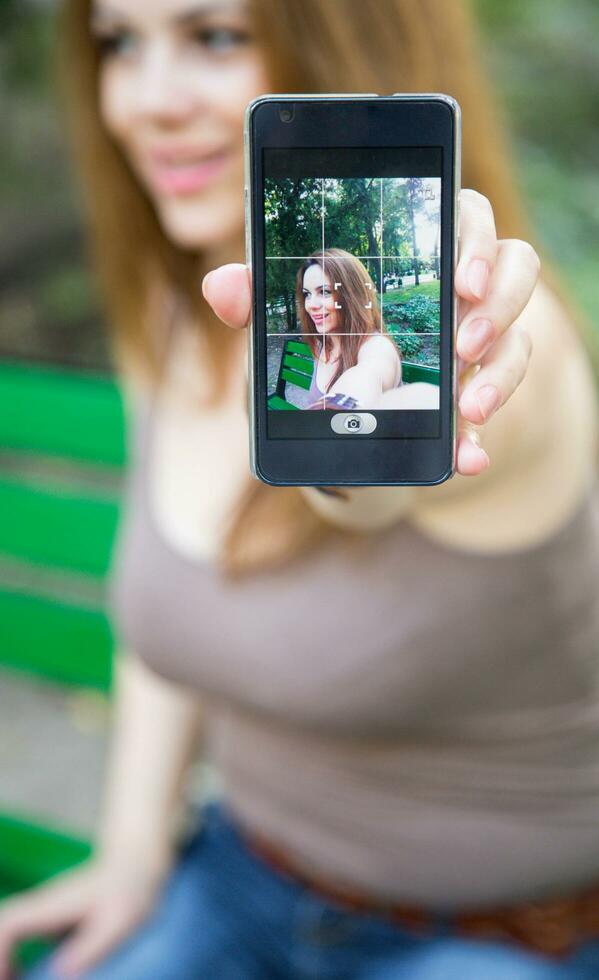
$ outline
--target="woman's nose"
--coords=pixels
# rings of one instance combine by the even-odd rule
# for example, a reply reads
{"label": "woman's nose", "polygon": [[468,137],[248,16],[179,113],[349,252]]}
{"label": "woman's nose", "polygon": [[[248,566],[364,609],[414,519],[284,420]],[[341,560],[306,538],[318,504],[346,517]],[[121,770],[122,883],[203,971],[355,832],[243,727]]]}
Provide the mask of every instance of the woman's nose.
{"label": "woman's nose", "polygon": [[136,101],[136,109],[139,114],[157,121],[172,123],[184,121],[193,109],[196,101],[194,94],[189,88],[177,62],[176,53],[168,43],[157,42],[148,46],[141,64]]}

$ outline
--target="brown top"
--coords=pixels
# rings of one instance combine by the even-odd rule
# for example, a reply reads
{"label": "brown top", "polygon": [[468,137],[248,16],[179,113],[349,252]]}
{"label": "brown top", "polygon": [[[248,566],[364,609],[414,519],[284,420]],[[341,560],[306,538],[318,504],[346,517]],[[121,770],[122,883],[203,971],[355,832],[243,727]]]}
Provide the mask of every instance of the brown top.
{"label": "brown top", "polygon": [[403,521],[369,535],[359,559],[343,551],[338,541],[290,561],[286,568],[262,571],[234,584],[226,581],[212,564],[182,557],[161,536],[149,506],[148,463],[153,408],[149,403],[134,423],[133,455],[111,586],[115,626],[125,647],[136,650],[156,672],[201,691],[206,701],[210,755],[223,776],[224,793],[239,819],[289,850],[309,871],[380,895],[446,909],[531,898],[599,877],[599,499],[595,491],[565,528],[544,544],[521,552],[491,556],[457,551],[439,545]]}

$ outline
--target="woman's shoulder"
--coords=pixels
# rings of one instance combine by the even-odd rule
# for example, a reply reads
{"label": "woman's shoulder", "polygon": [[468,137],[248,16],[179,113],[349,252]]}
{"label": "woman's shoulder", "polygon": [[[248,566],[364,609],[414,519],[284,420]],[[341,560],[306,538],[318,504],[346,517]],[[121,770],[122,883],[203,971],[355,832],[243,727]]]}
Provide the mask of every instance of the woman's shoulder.
{"label": "woman's shoulder", "polygon": [[393,339],[388,333],[376,332],[370,334],[361,344],[358,354],[358,360],[370,355],[377,356],[382,355],[386,357],[400,357]]}
{"label": "woman's shoulder", "polygon": [[398,385],[401,378],[401,358],[395,342],[389,334],[383,333],[374,333],[361,343],[358,353],[357,362],[362,364],[369,361],[385,364],[387,383],[391,385]]}

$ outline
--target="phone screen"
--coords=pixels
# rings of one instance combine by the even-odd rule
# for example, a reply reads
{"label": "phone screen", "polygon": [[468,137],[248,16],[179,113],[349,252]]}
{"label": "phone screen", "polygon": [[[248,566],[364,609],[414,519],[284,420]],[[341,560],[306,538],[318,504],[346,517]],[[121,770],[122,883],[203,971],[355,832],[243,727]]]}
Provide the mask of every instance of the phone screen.
{"label": "phone screen", "polygon": [[362,438],[440,438],[441,337],[448,311],[442,284],[443,147],[262,147],[264,242],[264,278],[267,433],[273,439],[320,439],[356,433]]}

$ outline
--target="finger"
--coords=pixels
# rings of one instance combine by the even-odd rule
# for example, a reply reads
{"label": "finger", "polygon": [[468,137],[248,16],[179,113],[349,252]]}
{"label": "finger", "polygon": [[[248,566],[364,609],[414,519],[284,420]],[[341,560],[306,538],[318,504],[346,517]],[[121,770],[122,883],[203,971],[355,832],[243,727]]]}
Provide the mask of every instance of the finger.
{"label": "finger", "polygon": [[60,975],[67,977],[76,976],[94,966],[119,944],[132,930],[132,925],[128,918],[104,912],[103,914],[96,914],[80,927],[73,937],[63,942],[52,958],[53,965]]}
{"label": "finger", "polygon": [[[487,469],[490,464],[488,454],[481,448],[479,434],[475,425],[459,414],[456,459],[456,469],[461,475],[470,476],[475,476]],[[471,379],[475,377],[479,369],[477,365],[464,365],[459,377],[460,391],[468,385]]]}
{"label": "finger", "polygon": [[246,265],[239,263],[229,263],[209,272],[202,281],[202,291],[205,298],[212,307],[217,316],[228,326],[239,329],[248,325],[251,312],[251,279],[249,270]]}
{"label": "finger", "polygon": [[516,320],[529,301],[537,282],[540,268],[540,263],[537,253],[529,243],[515,239],[500,241],[497,260],[486,299],[470,310],[459,326],[457,338],[457,350],[460,357],[469,362],[478,361]]}
{"label": "finger", "polygon": [[19,941],[33,935],[45,935],[55,933],[73,924],[80,911],[81,897],[73,894],[71,902],[66,895],[59,895],[58,889],[44,888],[44,894],[36,898],[30,889],[22,898],[18,896],[3,903],[0,907],[0,980],[5,980],[8,974],[12,949]]}
{"label": "finger", "polygon": [[488,454],[480,445],[480,438],[474,426],[467,421],[461,418],[457,443],[457,453],[456,468],[461,475],[470,476],[478,475],[489,467],[490,461]]}
{"label": "finger", "polygon": [[491,460],[480,444],[480,435],[469,422],[461,421],[458,432],[456,470],[463,476],[477,476],[491,465]]}
{"label": "finger", "polygon": [[525,376],[532,350],[532,344],[529,333],[519,324],[513,324],[482,360],[480,369],[471,380],[466,383],[459,400],[459,409],[465,420],[478,424],[486,422],[500,406],[506,402],[517,388]]}
{"label": "finger", "polygon": [[27,934],[38,933],[47,933],[61,928],[71,923],[81,908],[81,893],[72,888],[62,890],[60,882],[53,888],[46,881],[39,886],[41,894],[35,895],[36,888],[28,889],[22,896],[18,895],[0,905],[0,949],[8,937],[17,938]]}
{"label": "finger", "polygon": [[463,189],[460,194],[460,253],[454,279],[455,289],[458,295],[472,303],[480,302],[486,296],[490,277],[496,262],[498,246],[493,210],[488,199],[481,194],[471,189]]}

